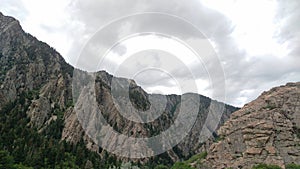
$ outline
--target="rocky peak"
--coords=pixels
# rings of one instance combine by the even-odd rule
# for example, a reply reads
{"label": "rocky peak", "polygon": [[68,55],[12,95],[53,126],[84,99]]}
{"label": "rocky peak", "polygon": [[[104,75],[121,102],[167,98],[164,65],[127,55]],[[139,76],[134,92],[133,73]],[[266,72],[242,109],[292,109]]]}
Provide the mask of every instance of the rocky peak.
{"label": "rocky peak", "polygon": [[7,26],[11,24],[13,22],[17,24],[18,25],[19,25],[19,21],[13,18],[14,17],[4,16],[0,11],[0,26],[1,30],[2,30]]}
{"label": "rocky peak", "polygon": [[265,92],[255,100],[246,105],[241,109],[232,114],[229,120],[218,130],[219,140],[210,147],[206,161],[208,165],[214,168],[252,168],[252,166],[262,163],[277,165],[283,168],[288,164],[295,163],[300,165],[300,82],[296,83],[289,83],[283,86],[273,88],[269,91]]}
{"label": "rocky peak", "polygon": [[[45,111],[43,110],[45,105],[44,103],[48,103],[52,105],[56,104],[61,108],[65,107],[67,102],[71,99],[71,94],[70,85],[73,68],[65,62],[63,58],[52,48],[48,45],[38,40],[29,34],[25,33],[17,20],[8,16],[0,15],[0,93],[0,109],[5,105],[18,99],[23,95],[28,94],[29,92],[37,93],[40,97],[36,100],[32,101],[28,114],[37,126],[42,126],[47,118],[49,118],[51,110],[49,108]],[[42,117],[37,117],[39,115]]]}

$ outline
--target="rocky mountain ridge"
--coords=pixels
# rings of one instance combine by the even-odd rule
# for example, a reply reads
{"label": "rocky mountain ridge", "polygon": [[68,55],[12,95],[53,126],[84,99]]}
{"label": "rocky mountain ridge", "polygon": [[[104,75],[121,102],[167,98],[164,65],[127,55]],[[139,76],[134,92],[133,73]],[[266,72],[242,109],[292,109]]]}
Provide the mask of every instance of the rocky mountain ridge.
{"label": "rocky mountain ridge", "polygon": [[[64,61],[60,54],[48,45],[39,41],[34,37],[29,34],[25,33],[17,20],[11,17],[5,16],[0,12],[0,65],[1,69],[0,78],[0,110],[4,114],[2,122],[8,124],[11,122],[6,120],[17,120],[10,116],[23,111],[29,120],[26,124],[21,117],[17,123],[22,123],[30,131],[39,133],[41,138],[53,137],[52,139],[59,144],[62,140],[75,145],[83,144],[90,150],[97,153],[101,159],[107,160],[116,157],[97,145],[91,137],[89,137],[79,121],[74,107],[72,89],[73,76],[74,69]],[[168,128],[173,122],[180,108],[181,96],[175,95],[171,95],[165,96],[167,101],[165,109],[162,116],[149,124],[137,123],[129,120],[123,117],[114,105],[111,94],[111,84],[112,76],[102,70],[101,72],[96,73],[95,86],[97,104],[104,116],[110,126],[120,133],[134,137],[148,137],[158,134]],[[181,159],[185,159],[194,154],[200,152],[203,142],[200,136],[202,129],[213,132],[214,128],[214,119],[210,119],[211,123],[204,123],[210,113],[222,115],[219,123],[215,124],[218,126],[224,123],[237,108],[215,101],[200,95],[193,95],[200,100],[198,115],[195,124],[184,140],[172,149],[160,156],[147,159],[142,159],[135,161],[145,163],[149,162],[172,163]],[[138,86],[130,79],[131,85],[129,92],[131,102],[137,109],[144,110],[148,110],[150,105],[149,99],[152,95],[147,94],[142,88]],[[11,154],[19,154],[23,146],[28,148],[32,143],[28,139],[24,138],[22,145],[17,151],[13,149],[15,141],[7,141],[8,138],[4,137],[0,139],[5,143],[0,149],[6,149],[17,152]],[[10,135],[10,132],[16,132],[8,129],[9,125],[2,125],[0,129],[3,135]],[[38,151],[32,149],[27,156],[30,157],[34,155],[38,160],[46,162],[37,155]],[[76,161],[77,165],[91,164],[91,159],[83,162]],[[19,162],[24,163],[26,157],[21,157]],[[113,138],[110,143],[118,141]],[[49,151],[46,149],[41,148],[41,151]],[[51,128],[56,128],[51,133]],[[93,161],[94,166],[98,161]],[[43,146],[36,142],[37,146]],[[95,115],[90,112],[91,117]],[[49,146],[53,146],[51,141]],[[38,164],[42,166],[47,164]],[[125,105],[130,104],[126,102]],[[79,155],[74,153],[75,156]]]}

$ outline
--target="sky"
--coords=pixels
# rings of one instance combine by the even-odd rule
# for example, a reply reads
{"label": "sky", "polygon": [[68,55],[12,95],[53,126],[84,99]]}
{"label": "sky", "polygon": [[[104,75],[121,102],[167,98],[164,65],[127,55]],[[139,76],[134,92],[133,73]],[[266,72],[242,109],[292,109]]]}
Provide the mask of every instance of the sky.
{"label": "sky", "polygon": [[256,98],[264,91],[276,86],[300,80],[300,19],[300,0],[191,0],[187,1],[173,0],[160,1],[156,0],[129,0],[123,1],[115,0],[0,0],[0,11],[6,15],[12,16],[19,20],[24,30],[53,47],[72,65],[78,68],[93,72],[103,69],[114,75],[133,79],[149,93],[176,94],[191,92],[199,93],[236,106],[242,106]]}

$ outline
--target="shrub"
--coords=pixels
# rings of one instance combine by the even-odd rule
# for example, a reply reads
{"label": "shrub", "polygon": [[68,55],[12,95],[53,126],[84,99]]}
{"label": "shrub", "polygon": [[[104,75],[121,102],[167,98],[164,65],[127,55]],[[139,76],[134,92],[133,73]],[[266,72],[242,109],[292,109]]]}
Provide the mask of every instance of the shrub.
{"label": "shrub", "polygon": [[159,165],[154,168],[155,169],[168,169],[170,168],[164,165]]}
{"label": "shrub", "polygon": [[286,169],[300,169],[300,165],[294,164],[288,164],[286,167]]}
{"label": "shrub", "polygon": [[188,160],[187,159],[187,163],[192,163],[199,160],[204,159],[206,158],[207,154],[206,150],[205,152],[203,152],[199,154],[197,154],[193,156]]}
{"label": "shrub", "polygon": [[176,162],[172,167],[171,169],[194,169],[194,168],[187,164],[182,162]]}
{"label": "shrub", "polygon": [[264,164],[260,164],[258,165],[253,167],[253,169],[280,169],[282,168],[276,165],[270,165]]}

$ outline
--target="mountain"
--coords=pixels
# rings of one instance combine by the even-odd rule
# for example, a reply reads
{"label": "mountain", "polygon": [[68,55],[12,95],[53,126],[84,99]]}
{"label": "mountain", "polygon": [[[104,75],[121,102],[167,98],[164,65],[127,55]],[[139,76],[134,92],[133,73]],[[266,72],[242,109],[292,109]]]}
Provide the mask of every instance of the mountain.
{"label": "mountain", "polygon": [[282,168],[291,164],[300,164],[300,82],[296,83],[289,83],[284,86],[276,87],[264,93],[255,100],[251,102],[232,114],[229,120],[219,129],[217,133],[219,137],[215,143],[211,145],[208,150],[205,165],[218,169],[229,168],[245,168],[247,169],[259,164],[263,164],[276,165]]}
{"label": "mountain", "polygon": [[[24,32],[16,19],[0,14],[0,129],[1,133],[0,140],[0,154],[10,159],[14,158],[14,163],[35,168],[108,168],[112,166],[119,166],[123,162],[131,161],[141,165],[142,168],[148,166],[152,168],[158,164],[165,164],[169,166],[182,159],[186,159],[205,148],[204,142],[207,137],[212,137],[208,133],[212,132],[229,118],[230,114],[239,109],[200,95],[190,93],[182,95],[162,95],[148,94],[132,80],[114,77],[103,70],[93,74],[78,70],[67,64],[57,51],[29,34]],[[111,137],[107,140],[99,139],[95,136],[106,134],[104,129],[111,126],[118,133],[135,138],[146,138],[158,135],[166,130],[176,122],[176,118],[181,115],[181,109],[188,111],[182,113],[184,118],[177,124],[182,128],[191,125],[191,130],[187,133],[178,133],[179,137],[185,138],[178,145],[166,152],[154,157],[150,157],[130,159],[125,156],[119,156],[109,152],[99,145],[105,145],[113,150],[115,146],[120,145],[119,138]],[[157,109],[151,109],[152,104],[158,104],[165,103],[165,107],[162,114],[156,119],[148,123],[141,123],[123,117],[124,113],[134,119],[139,112],[146,112],[145,118],[157,113]],[[162,147],[144,144],[133,144],[128,147],[121,147],[130,152],[130,157],[139,157],[134,150],[137,146],[152,155],[173,143],[160,141]],[[129,86],[128,93],[130,101],[121,101],[126,96],[115,90],[116,84],[119,90]],[[189,111],[196,111],[195,124],[189,124]],[[115,104],[113,93],[117,94],[121,105],[126,108],[121,110]],[[100,125],[100,112],[106,122]],[[88,106],[94,98],[94,107]],[[93,83],[91,88],[89,81],[90,77]],[[94,95],[90,95],[89,91],[95,91]]]}

